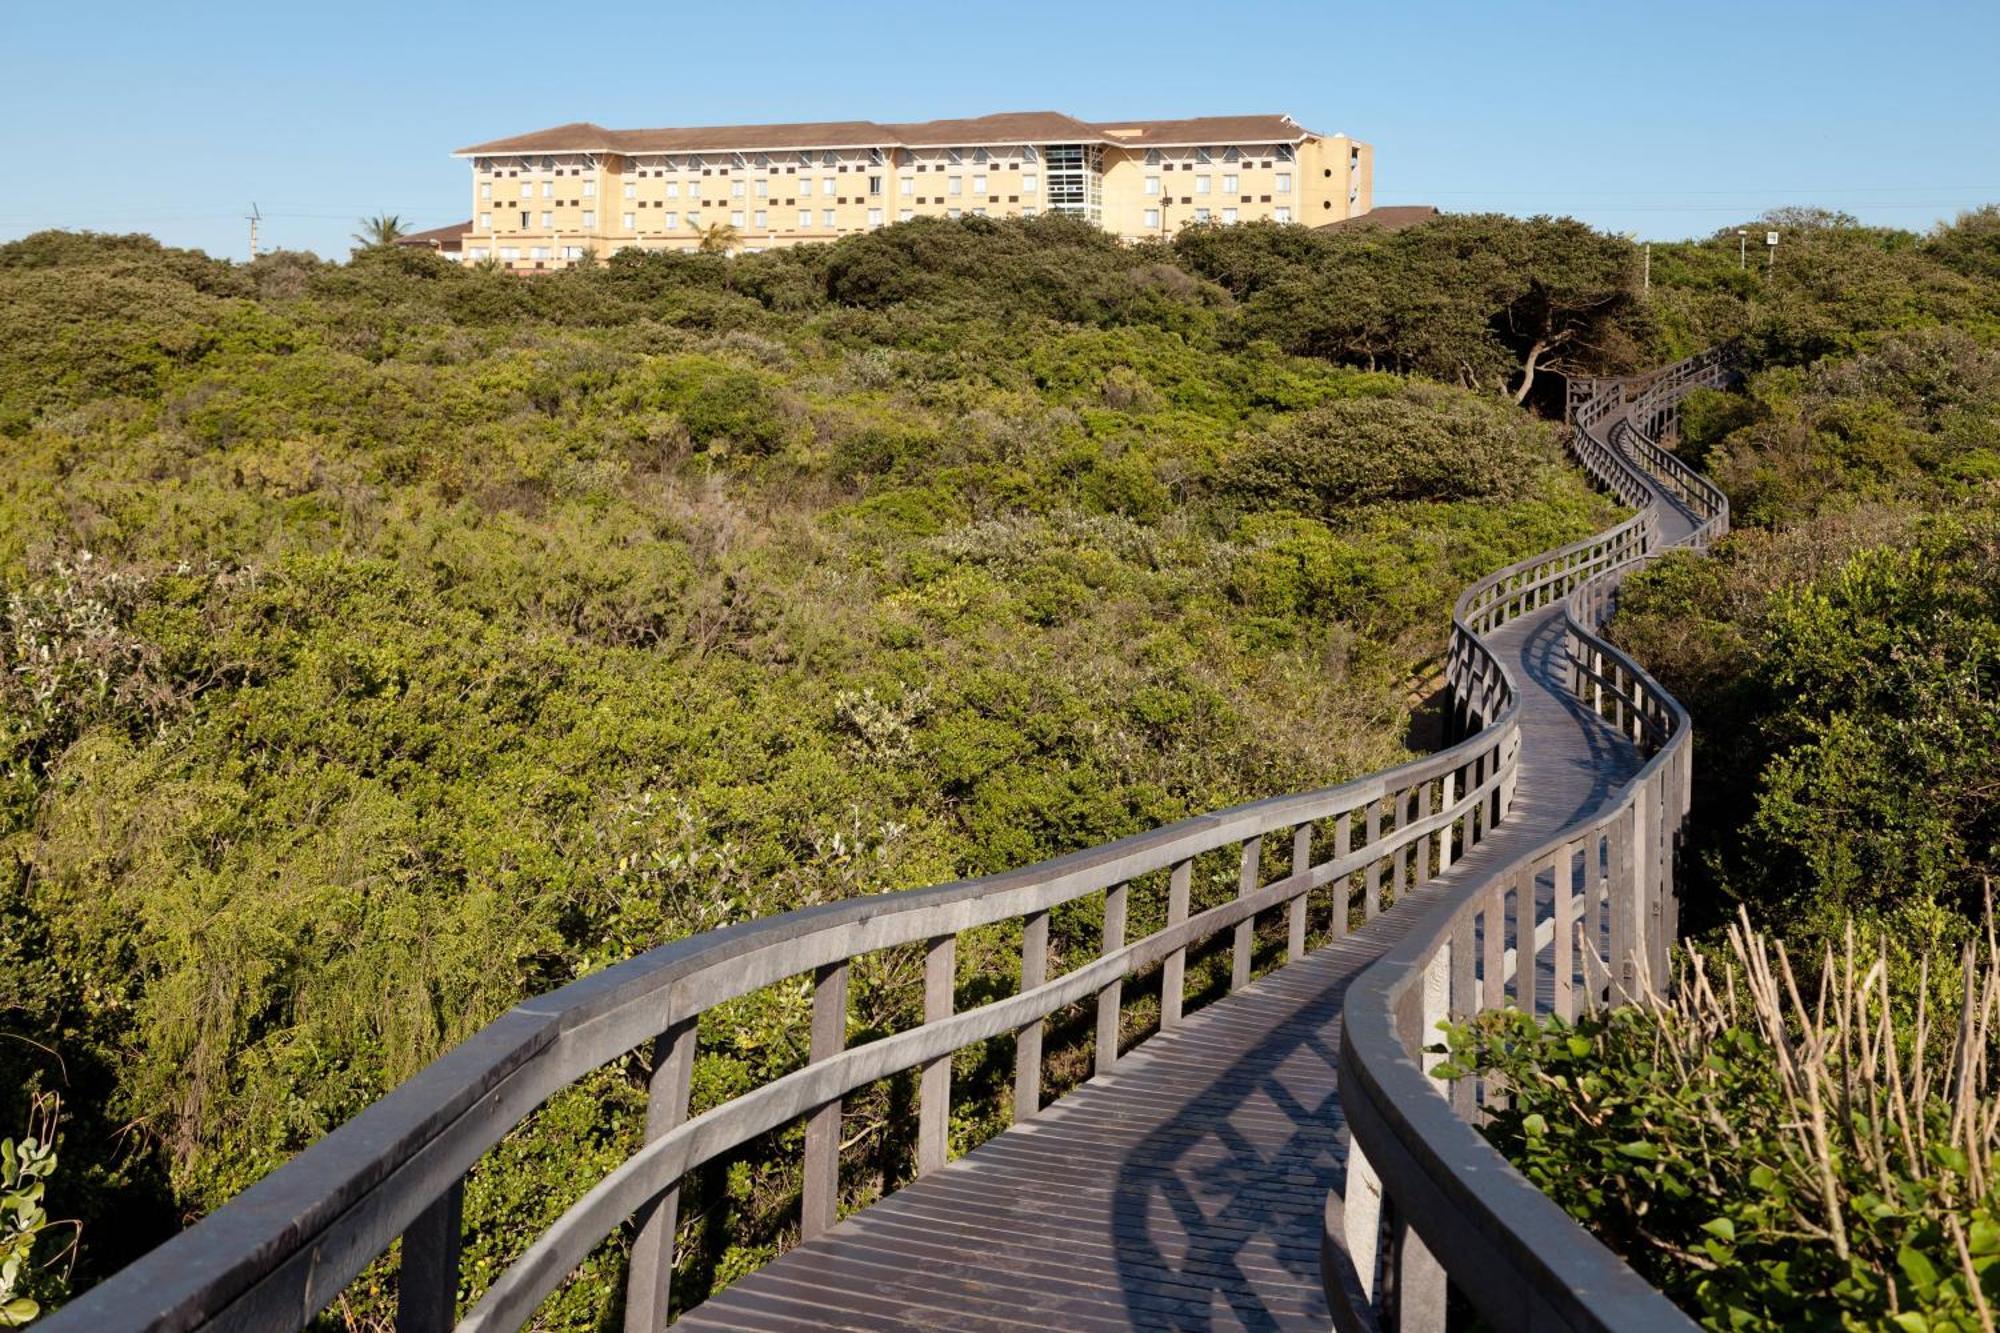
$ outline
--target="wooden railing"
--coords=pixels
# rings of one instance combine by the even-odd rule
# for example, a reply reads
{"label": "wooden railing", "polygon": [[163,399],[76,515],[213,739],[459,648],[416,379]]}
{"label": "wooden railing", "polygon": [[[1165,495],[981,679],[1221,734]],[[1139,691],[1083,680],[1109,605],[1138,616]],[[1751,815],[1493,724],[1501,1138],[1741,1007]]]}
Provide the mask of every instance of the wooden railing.
{"label": "wooden railing", "polygon": [[[518,1328],[591,1250],[629,1220],[637,1220],[624,1315],[627,1330],[656,1330],[667,1323],[679,1192],[688,1173],[779,1127],[804,1122],[800,1235],[819,1235],[838,1217],[842,1098],[885,1077],[916,1071],[919,1087],[916,1169],[921,1176],[945,1163],[953,1052],[997,1036],[1015,1041],[1014,1118],[1042,1110],[1042,1036],[1051,1014],[1077,1004],[1096,1006],[1095,1070],[1115,1065],[1129,982],[1157,968],[1160,1028],[1176,1028],[1187,1010],[1189,950],[1229,932],[1229,990],[1249,983],[1258,921],[1283,919],[1288,963],[1306,951],[1310,902],[1325,903],[1325,930],[1336,938],[1444,871],[1506,820],[1514,796],[1520,741],[1516,685],[1480,636],[1559,600],[1572,608],[1572,650],[1588,702],[1660,752],[1621,811],[1551,849],[1544,861],[1659,859],[1668,791],[1685,782],[1684,715],[1643,673],[1597,635],[1586,611],[1656,543],[1655,494],[1630,456],[1595,429],[1623,406],[1595,395],[1581,404],[1576,453],[1602,484],[1642,512],[1603,533],[1498,571],[1467,588],[1455,606],[1447,654],[1447,685],[1457,744],[1424,758],[1324,790],[1254,802],[989,878],[849,900],[740,924],[656,949],[516,1007],[212,1215],[46,1319],[47,1331],[303,1328],[372,1263],[399,1245],[399,1330]],[[461,1209],[466,1173],[554,1092],[645,1046],[652,1053],[645,1141],[488,1284],[459,1318]],[[733,1099],[691,1115],[690,1081],[702,1017],[718,1005],[776,983],[809,978],[813,1011],[807,1064]],[[861,1046],[846,1046],[849,980],[857,959],[910,947],[923,951],[923,1022]],[[1412,986],[1442,968],[1459,987],[1474,936],[1516,882],[1452,912],[1383,1002],[1399,1044],[1423,1029]],[[955,1009],[956,944],[965,931],[1019,922],[1021,982],[1013,995]],[[1097,957],[1050,978],[1050,912],[1088,898],[1103,914]],[[1666,930],[1608,901],[1601,886],[1571,894],[1568,922],[1585,923],[1609,910],[1612,966]],[[1235,898],[1201,911],[1190,909],[1195,859],[1229,855],[1237,867]],[[1130,887],[1147,875],[1166,879],[1165,926],[1128,939]],[[1417,1101],[1446,1106],[1431,1088],[1418,1086]]]}
{"label": "wooden railing", "polygon": [[[1581,1008],[1635,999],[1664,990],[1677,913],[1673,882],[1675,836],[1690,804],[1690,727],[1684,708],[1602,633],[1624,579],[1658,554],[1641,548],[1574,587],[1565,600],[1566,685],[1572,700],[1633,745],[1644,763],[1613,799],[1522,857],[1447,891],[1405,938],[1350,986],[1344,1009],[1340,1097],[1351,1135],[1345,1193],[1329,1200],[1322,1259],[1329,1300],[1342,1330],[1444,1328],[1447,1286],[1455,1286],[1495,1329],[1690,1329],[1691,1321],[1517,1172],[1477,1133],[1480,1098],[1500,1092],[1465,1078],[1443,1089],[1434,1077],[1438,1023],[1506,1005],[1572,1019]],[[1728,354],[1713,351],[1649,377],[1632,393],[1619,381],[1599,381],[1570,401],[1577,455],[1594,471],[1613,470],[1646,491],[1646,531],[1656,533],[1667,496],[1688,507],[1694,532],[1677,544],[1700,548],[1727,530],[1729,506],[1721,492],[1639,431],[1634,414],[1660,428],[1692,388],[1727,383]],[[1600,479],[1622,495],[1627,487],[1600,471]]]}

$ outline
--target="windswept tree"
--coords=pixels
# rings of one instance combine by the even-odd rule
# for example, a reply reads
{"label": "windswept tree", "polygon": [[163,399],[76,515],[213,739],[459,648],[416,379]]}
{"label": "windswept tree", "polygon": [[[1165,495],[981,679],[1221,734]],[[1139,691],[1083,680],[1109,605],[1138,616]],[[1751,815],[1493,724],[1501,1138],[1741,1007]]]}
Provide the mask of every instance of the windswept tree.
{"label": "windswept tree", "polygon": [[361,230],[350,237],[357,246],[366,248],[390,245],[409,233],[408,229],[402,222],[399,215],[379,214],[360,220]]}
{"label": "windswept tree", "polygon": [[698,248],[701,253],[729,255],[736,247],[739,240],[739,233],[732,224],[717,222],[708,225],[703,231]]}

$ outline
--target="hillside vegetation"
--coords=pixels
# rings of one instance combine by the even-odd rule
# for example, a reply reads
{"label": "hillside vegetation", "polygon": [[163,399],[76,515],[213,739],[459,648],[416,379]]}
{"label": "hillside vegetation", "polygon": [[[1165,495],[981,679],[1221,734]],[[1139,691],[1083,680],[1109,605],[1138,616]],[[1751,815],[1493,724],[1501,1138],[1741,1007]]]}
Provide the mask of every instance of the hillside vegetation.
{"label": "hillside vegetation", "polygon": [[[999,870],[1241,800],[1345,779],[1400,758],[1411,679],[1429,672],[1454,592],[1478,573],[1602,526],[1612,511],[1561,462],[1558,430],[1510,403],[1536,368],[1629,365],[1649,327],[1630,297],[1630,248],[1568,224],[1458,218],[1404,237],[1344,239],[1273,227],[1190,233],[1178,250],[1121,247],[1087,227],[1057,221],[912,223],[826,247],[751,256],[621,256],[602,268],[526,280],[381,247],[338,266],[284,253],[233,266],[133,238],[39,234],[0,251],[0,1126],[22,1125],[37,1094],[60,1088],[68,1117],[48,1212],[83,1221],[74,1285],[87,1284],[236,1193],[515,1002],[662,943],[760,914]],[[638,1138],[645,1076],[639,1056],[558,1097],[473,1174],[467,1200],[469,1294]],[[775,1253],[796,1216],[796,1145],[779,1136],[691,1186],[683,1300]],[[752,995],[704,1024],[698,1110],[802,1060],[804,990]],[[892,1087],[850,1106],[856,1190],[906,1170],[908,1130]],[[1003,1123],[1010,1049],[961,1056],[959,1147]],[[544,1312],[551,1327],[592,1327],[616,1296],[616,1243]],[[856,978],[860,1036],[907,1021],[905,975]],[[968,940],[966,974],[1011,988],[1019,940]],[[391,1294],[373,1275],[343,1303],[341,1319],[378,1319]],[[1346,286],[1367,276],[1370,324],[1335,332]],[[1095,939],[1095,922],[1057,920],[1058,950]],[[1233,891],[1233,871],[1196,888],[1215,901]]]}

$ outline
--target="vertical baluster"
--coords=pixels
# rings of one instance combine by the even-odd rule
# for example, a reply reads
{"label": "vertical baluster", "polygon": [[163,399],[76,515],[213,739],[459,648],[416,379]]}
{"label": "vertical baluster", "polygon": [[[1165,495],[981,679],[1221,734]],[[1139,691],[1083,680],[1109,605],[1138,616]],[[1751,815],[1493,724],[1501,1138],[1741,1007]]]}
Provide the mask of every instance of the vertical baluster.
{"label": "vertical baluster", "polygon": [[[1254,914],[1237,923],[1234,930],[1231,989],[1240,989],[1250,983],[1252,969],[1255,920]],[[1238,898],[1248,897],[1258,889],[1261,875],[1262,839],[1261,835],[1246,840],[1242,846]]]}
{"label": "vertical baluster", "polygon": [[[1447,822],[1438,832],[1437,866],[1440,875],[1449,868],[1453,859],[1453,823]],[[1440,813],[1451,811],[1455,803],[1455,792],[1456,770],[1444,773],[1440,780]]]}
{"label": "vertical baluster", "polygon": [[[1407,840],[1399,843],[1394,852],[1390,886],[1390,902],[1402,901],[1408,881],[1410,849]],[[1393,824],[1388,831],[1397,832],[1408,826],[1410,811],[1409,798],[1407,792],[1397,791],[1390,797],[1393,816]]]}
{"label": "vertical baluster", "polygon": [[1611,990],[1608,1002],[1615,1005],[1631,997],[1629,984],[1633,977],[1631,959],[1636,943],[1636,913],[1632,910],[1633,862],[1633,822],[1629,811],[1613,821],[1611,832],[1611,861],[1607,883],[1610,920],[1610,955],[1607,961]]}
{"label": "vertical baluster", "polygon": [[[1110,1071],[1117,1061],[1122,1005],[1122,977],[1115,977],[1098,990],[1097,1002],[1095,1072],[1100,1075]],[[1124,946],[1126,925],[1128,885],[1122,882],[1106,889],[1102,937],[1103,955],[1108,955]]]}
{"label": "vertical baluster", "polygon": [[[948,1156],[952,1054],[946,1053],[921,1066],[917,1170],[919,1177],[945,1164]],[[955,935],[943,935],[928,941],[925,960],[924,1023],[940,1022],[952,1014],[955,1001]]]}
{"label": "vertical baluster", "polygon": [[1382,812],[1380,799],[1370,802],[1367,809],[1365,831],[1367,848],[1370,853],[1370,859],[1364,872],[1364,919],[1373,919],[1381,909],[1382,862],[1379,851],[1382,829]]}
{"label": "vertical baluster", "polygon": [[1537,885],[1537,867],[1529,866],[1517,870],[1512,877],[1515,894],[1514,934],[1515,942],[1515,1000],[1517,1008],[1528,1014],[1538,1013],[1538,998],[1536,980],[1536,938],[1538,918]]}
{"label": "vertical baluster", "polygon": [[462,1242],[463,1179],[456,1180],[413,1221],[403,1235],[396,1321],[397,1333],[443,1333],[455,1326]]}
{"label": "vertical baluster", "polygon": [[[1288,905],[1288,929],[1287,962],[1295,962],[1303,958],[1306,948],[1307,926],[1307,895],[1303,887]],[[1311,869],[1311,845],[1313,834],[1313,826],[1309,821],[1294,828],[1291,862],[1291,872],[1293,877],[1302,879]]]}
{"label": "vertical baluster", "polygon": [[1505,940],[1507,883],[1496,879],[1490,892],[1481,920],[1481,1010],[1501,1008],[1505,1002],[1504,944]]}
{"label": "vertical baluster", "polygon": [[[1016,1058],[1014,1120],[1019,1124],[1039,1113],[1044,1020],[1036,1019],[1016,1030]],[[1025,916],[1020,991],[1026,992],[1045,983],[1047,979],[1049,914],[1045,909]]]}
{"label": "vertical baluster", "polygon": [[[1426,835],[1415,842],[1415,884],[1420,888],[1428,882],[1431,876],[1431,835]],[[1429,819],[1432,813],[1432,785],[1427,779],[1417,789],[1416,819],[1419,824]]]}
{"label": "vertical baluster", "polygon": [[1568,1021],[1575,1018],[1575,1006],[1573,993],[1574,959],[1572,954],[1578,916],[1578,899],[1575,892],[1576,862],[1580,848],[1578,844],[1569,844],[1558,854],[1553,863],[1554,885],[1552,956],[1552,1012]]}
{"label": "vertical baluster", "polygon": [[[1182,947],[1171,951],[1164,960],[1162,969],[1161,1030],[1169,1030],[1178,1026],[1183,1015],[1186,948]],[[1183,859],[1172,866],[1169,888],[1167,925],[1171,927],[1186,922],[1189,912],[1192,859]]]}
{"label": "vertical baluster", "polygon": [[[635,1215],[638,1227],[628,1267],[625,1333],[657,1333],[666,1327],[669,1313],[680,1186],[677,1182]],[[648,1108],[645,1136],[649,1143],[681,1124],[686,1119],[698,1032],[698,1017],[689,1017],[672,1023],[653,1045],[653,1069],[648,1085]]]}
{"label": "vertical baluster", "polygon": [[[808,1241],[832,1227],[838,1218],[841,1099],[837,1098],[809,1113],[806,1122],[801,1236]],[[819,1063],[844,1049],[850,962],[843,960],[816,969],[809,1055],[809,1063]]]}
{"label": "vertical baluster", "polygon": [[[1463,1022],[1471,1018],[1479,1009],[1475,977],[1476,954],[1473,939],[1473,921],[1471,912],[1462,912],[1453,932],[1449,966],[1449,1016],[1455,1022]],[[1449,1083],[1448,1096],[1455,1111],[1463,1118],[1471,1119],[1476,1108],[1476,1079],[1464,1076]]]}
{"label": "vertical baluster", "polygon": [[[1345,937],[1349,931],[1351,875],[1343,874],[1333,884],[1334,894],[1331,934],[1335,940]],[[1337,863],[1345,860],[1352,854],[1352,811],[1342,813],[1336,818],[1334,858]]]}

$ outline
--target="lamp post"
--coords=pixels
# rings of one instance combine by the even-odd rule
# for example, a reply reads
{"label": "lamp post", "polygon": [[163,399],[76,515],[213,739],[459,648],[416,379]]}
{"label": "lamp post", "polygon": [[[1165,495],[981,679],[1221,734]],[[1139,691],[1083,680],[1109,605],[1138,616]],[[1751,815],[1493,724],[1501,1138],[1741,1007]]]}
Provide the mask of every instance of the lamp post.
{"label": "lamp post", "polygon": [[1739,270],[1747,269],[1747,229],[1738,228],[1736,232],[1739,239]]}

